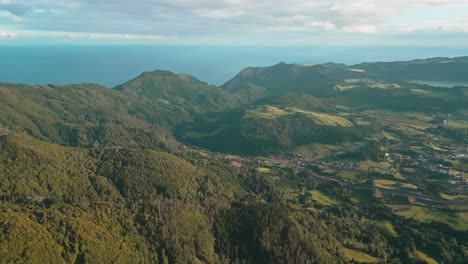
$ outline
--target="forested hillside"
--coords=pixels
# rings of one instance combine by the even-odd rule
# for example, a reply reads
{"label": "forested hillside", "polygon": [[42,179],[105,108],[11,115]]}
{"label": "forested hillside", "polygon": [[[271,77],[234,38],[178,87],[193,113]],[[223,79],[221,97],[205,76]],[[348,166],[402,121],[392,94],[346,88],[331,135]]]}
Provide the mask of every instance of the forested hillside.
{"label": "forested hillside", "polygon": [[[372,224],[360,224],[360,217],[385,217],[385,210],[377,208],[362,209],[344,204],[336,207],[310,211],[292,207],[277,184],[264,178],[256,171],[232,169],[224,163],[198,156],[188,155],[186,161],[171,155],[153,151],[143,151],[124,148],[84,149],[62,147],[42,142],[20,134],[1,136],[0,141],[1,150],[0,157],[2,214],[0,244],[2,251],[2,262],[7,263],[23,260],[27,262],[72,262],[77,263],[100,262],[126,263],[134,261],[145,263],[181,263],[196,262],[213,263],[237,261],[251,263],[283,262],[292,263],[338,263],[345,262],[345,247],[354,247],[349,241],[374,241],[361,250],[381,259],[410,258],[415,247],[436,247],[449,260],[456,260],[460,246],[451,242],[416,242],[408,243],[405,236],[413,236],[410,226],[398,225],[398,230],[402,235],[398,240],[371,231],[377,227]],[[446,236],[436,232],[437,241]],[[423,236],[430,241],[432,234],[428,233]],[[330,185],[330,191],[341,187]],[[397,241],[405,241],[406,245],[399,245]],[[284,177],[301,177],[293,174]]]}

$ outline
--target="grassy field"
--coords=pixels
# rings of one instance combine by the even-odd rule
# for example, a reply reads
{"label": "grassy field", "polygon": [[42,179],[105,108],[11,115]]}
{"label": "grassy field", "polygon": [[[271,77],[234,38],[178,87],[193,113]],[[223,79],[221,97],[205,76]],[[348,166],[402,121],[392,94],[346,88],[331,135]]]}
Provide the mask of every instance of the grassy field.
{"label": "grassy field", "polygon": [[425,261],[428,264],[438,264],[438,262],[432,258],[431,258],[422,252],[420,251],[416,251],[415,253],[415,257],[419,260]]}
{"label": "grassy field", "polygon": [[428,128],[432,126],[429,122],[432,118],[424,114],[415,112],[395,112],[386,110],[378,109],[373,110],[365,111],[365,116],[372,117],[381,121],[385,125],[390,125],[392,129],[398,130],[401,132],[405,132],[411,134],[425,134],[424,132],[420,131]]}
{"label": "grassy field", "polygon": [[392,141],[396,141],[399,139],[396,136],[388,132],[383,131],[382,134],[383,135],[385,139]]}
{"label": "grassy field", "polygon": [[398,182],[398,186],[402,188],[413,189],[418,189],[418,187],[417,186],[413,184],[400,182],[399,184]]}
{"label": "grassy field", "polygon": [[255,109],[250,109],[246,112],[247,116],[259,117],[264,118],[269,118],[274,119],[284,115],[290,114],[284,110],[281,109],[273,106],[267,105],[265,105],[254,108]]}
{"label": "grassy field", "polygon": [[258,168],[257,167],[257,171],[258,171],[262,173],[270,173],[271,171],[271,169],[262,167]]}
{"label": "grassy field", "polygon": [[439,194],[441,198],[448,200],[452,200],[468,198],[468,196],[464,195],[450,195],[443,193],[441,193]]}
{"label": "grassy field", "polygon": [[433,209],[417,206],[412,206],[410,209],[399,211],[395,213],[406,218],[417,220],[423,222],[434,222],[432,221],[443,223],[448,225],[452,228],[459,231],[468,231],[468,212],[455,212],[445,211],[437,209]]}
{"label": "grassy field", "polygon": [[340,178],[354,182],[359,182],[360,180],[359,175],[361,174],[355,171],[341,171],[337,174]]}
{"label": "grassy field", "polygon": [[313,118],[316,123],[320,125],[331,126],[337,126],[350,127],[354,124],[344,118],[337,116],[321,113],[308,111],[293,107],[289,107],[281,108],[275,106],[267,105],[263,105],[253,109],[249,109],[246,113],[247,116],[275,119],[282,116],[288,115],[292,115],[298,113],[305,114]]}
{"label": "grassy field", "polygon": [[313,200],[324,206],[332,206],[337,204],[337,201],[327,196],[321,192],[316,190],[314,190],[310,192],[311,195]]}
{"label": "grassy field", "polygon": [[358,168],[363,171],[367,171],[371,168],[373,168],[374,171],[382,174],[387,173],[388,168],[391,166],[390,163],[386,162],[376,162],[368,160],[367,161],[363,161],[359,163]]}
{"label": "grassy field", "polygon": [[397,185],[397,183],[396,181],[381,179],[377,179],[373,181],[374,185],[375,186],[382,189],[396,189]]}
{"label": "grassy field", "polygon": [[371,88],[386,89],[394,89],[401,88],[401,86],[397,84],[393,83],[376,83],[370,86]]}
{"label": "grassy field", "polygon": [[366,125],[370,125],[372,123],[369,121],[365,120],[361,118],[360,118],[353,120],[356,124],[364,126]]}
{"label": "grassy field", "polygon": [[427,136],[427,134],[414,128],[406,126],[395,126],[394,129],[403,134],[410,137],[423,137]]}
{"label": "grassy field", "polygon": [[[375,83],[374,81],[367,79],[347,79],[343,80],[339,85],[338,83],[335,87],[336,90],[340,91],[344,91],[352,89],[359,88],[369,85],[369,86]],[[348,69],[348,71],[357,72],[364,72],[363,70],[355,69]]]}
{"label": "grassy field", "polygon": [[426,144],[428,145],[434,150],[438,151],[447,152],[447,150],[445,149],[439,148],[441,147],[436,146],[433,144]]}
{"label": "grassy field", "polygon": [[447,121],[446,127],[449,128],[457,130],[461,130],[468,129],[468,123],[461,122],[457,121],[449,121],[448,123]]}
{"label": "grassy field", "polygon": [[373,222],[377,227],[380,230],[384,233],[388,235],[393,237],[397,237],[398,235],[391,222],[384,220],[380,220],[376,221],[373,221]]}
{"label": "grassy field", "polygon": [[394,189],[401,188],[412,189],[416,189],[419,188],[415,185],[409,183],[399,182],[391,180],[383,179],[375,179],[374,181],[373,179],[374,186],[375,186],[382,189]]}
{"label": "grassy field", "polygon": [[445,159],[444,160],[444,161],[449,162],[452,166],[456,168],[460,168],[461,166],[460,162],[459,160]]}
{"label": "grassy field", "polygon": [[397,172],[393,174],[394,178],[398,180],[405,180],[405,177],[403,175],[402,176],[400,172]]}
{"label": "grassy field", "polygon": [[319,124],[321,125],[330,126],[338,126],[349,127],[353,126],[353,123],[352,123],[346,119],[341,117],[330,115],[322,113],[306,111],[304,110],[292,107],[287,109],[294,114],[295,113],[302,113],[310,116],[313,117],[314,121]]}
{"label": "grassy field", "polygon": [[311,161],[324,158],[333,155],[334,152],[339,150],[342,149],[342,146],[336,145],[328,145],[317,143],[313,143],[309,144],[303,145],[297,148],[297,151],[303,155],[306,160]]}
{"label": "grassy field", "polygon": [[377,258],[371,256],[365,253],[359,252],[351,249],[345,248],[344,250],[345,254],[348,259],[348,260],[353,261],[360,263],[379,263],[381,260]]}

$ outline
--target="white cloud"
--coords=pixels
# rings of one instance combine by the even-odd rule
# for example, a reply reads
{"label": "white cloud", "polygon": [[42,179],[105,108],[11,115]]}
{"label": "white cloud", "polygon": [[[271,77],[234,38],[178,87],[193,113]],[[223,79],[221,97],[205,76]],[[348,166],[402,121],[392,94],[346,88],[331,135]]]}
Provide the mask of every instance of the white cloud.
{"label": "white cloud", "polygon": [[[358,33],[377,33],[387,30],[392,31],[401,30],[397,27],[393,28],[388,25],[389,21],[403,13],[425,8],[455,6],[468,7],[468,0],[419,0],[415,1],[403,0],[376,0],[372,1],[366,0],[322,0],[318,1],[290,0],[203,0],[199,1],[187,0],[174,0],[170,1],[162,1],[169,7],[185,10],[193,15],[192,20],[200,24],[210,22],[209,19],[217,19],[232,20],[232,24],[222,24],[226,28],[237,28],[246,29],[250,26],[252,30],[271,29],[276,29],[289,27],[294,30],[308,32],[317,30]],[[440,27],[445,30],[449,30],[455,27]]]}
{"label": "white cloud", "polygon": [[8,32],[0,31],[0,39],[6,39],[15,38],[17,37],[16,33]]}
{"label": "white cloud", "polygon": [[452,16],[447,18],[443,18],[426,20],[411,21],[399,24],[394,26],[398,31],[403,32],[446,32],[468,32],[468,16]]}
{"label": "white cloud", "polygon": [[18,31],[20,32],[22,37],[35,39],[36,38],[62,39],[83,40],[99,40],[126,41],[167,41],[177,39],[173,36],[151,35],[131,34],[117,34],[105,33],[83,32],[75,32],[53,31],[47,31],[25,30]]}
{"label": "white cloud", "polygon": [[242,16],[244,13],[241,11],[231,11],[220,9],[215,10],[205,9],[197,9],[199,10],[194,10],[194,14],[198,16],[207,18],[212,19],[228,19]]}
{"label": "white cloud", "polygon": [[467,32],[467,23],[465,18],[444,13],[443,18],[428,20],[400,21],[399,16],[418,10],[436,9],[450,7],[468,9],[468,0],[313,0],[141,0],[137,1],[119,0],[0,0],[0,23],[7,21],[12,24],[17,24],[22,30],[56,32],[104,32],[112,36],[179,36],[183,38],[205,38],[213,36],[228,38],[253,34],[275,34],[279,37],[290,33],[307,35],[311,33],[338,34],[392,34],[412,31],[453,32]]}
{"label": "white cloud", "polygon": [[351,33],[377,33],[378,31],[378,29],[376,25],[366,24],[358,25],[360,24],[355,24],[353,25],[347,25],[342,27],[342,29],[344,32]]}

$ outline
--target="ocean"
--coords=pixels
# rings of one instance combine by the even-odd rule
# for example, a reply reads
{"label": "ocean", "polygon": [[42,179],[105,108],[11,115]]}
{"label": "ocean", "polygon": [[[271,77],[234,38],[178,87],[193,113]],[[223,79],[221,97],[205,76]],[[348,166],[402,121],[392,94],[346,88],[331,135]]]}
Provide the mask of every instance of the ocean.
{"label": "ocean", "polygon": [[15,83],[42,84],[96,83],[109,87],[113,87],[134,78],[143,72],[159,69],[192,75],[211,84],[220,85],[232,78],[242,69],[249,66],[269,66],[280,62],[314,64],[330,62],[343,63],[350,65],[368,61],[388,61],[407,60],[434,57],[468,56],[468,47],[391,47],[373,46],[357,47],[335,46],[286,47],[266,46],[211,46],[155,45],[151,46],[91,45],[27,45],[17,46],[0,44],[0,82]]}

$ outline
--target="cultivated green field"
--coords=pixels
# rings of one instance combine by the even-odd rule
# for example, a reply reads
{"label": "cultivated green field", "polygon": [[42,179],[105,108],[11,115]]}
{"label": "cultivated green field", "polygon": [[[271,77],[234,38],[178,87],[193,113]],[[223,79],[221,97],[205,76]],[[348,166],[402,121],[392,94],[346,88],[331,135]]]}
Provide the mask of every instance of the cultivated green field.
{"label": "cultivated green field", "polygon": [[267,118],[274,119],[283,116],[288,115],[292,115],[298,113],[304,114],[312,118],[317,124],[327,126],[336,126],[349,127],[353,126],[353,123],[346,119],[341,117],[322,113],[303,110],[295,107],[280,107],[268,105],[263,105],[246,111],[246,116],[261,118]]}
{"label": "cultivated green field", "polygon": [[454,121],[450,120],[452,121],[447,122],[446,126],[449,128],[453,129],[460,130],[468,129],[468,123],[464,122]]}
{"label": "cultivated green field", "polygon": [[360,182],[364,180],[360,178],[361,173],[354,171],[348,170],[344,170],[339,172],[338,171],[337,176],[338,176],[342,179],[347,180],[353,182]]}
{"label": "cultivated green field", "polygon": [[383,232],[393,237],[397,237],[398,235],[391,222],[390,222],[386,220],[380,220],[372,222]]}
{"label": "cultivated green field", "polygon": [[258,168],[257,167],[257,171],[258,171],[262,173],[270,173],[271,171],[271,169],[262,167]]}
{"label": "cultivated green field", "polygon": [[461,194],[455,195],[451,195],[443,193],[440,193],[440,197],[447,200],[451,200],[462,199],[468,198],[468,196],[464,195],[459,195]]}
{"label": "cultivated green field", "polygon": [[307,160],[312,160],[321,159],[332,155],[334,151],[336,151],[342,148],[342,147],[335,145],[328,145],[317,143],[313,143],[309,144],[303,145],[297,148],[297,151],[302,154],[305,158]]}
{"label": "cultivated green field", "polygon": [[424,222],[438,222],[443,223],[448,225],[452,228],[456,230],[463,231],[468,231],[468,212],[454,212],[417,206],[412,206],[410,209],[399,211],[395,213],[406,218],[412,219]]}
{"label": "cultivated green field", "polygon": [[319,191],[315,190],[314,190],[310,192],[313,200],[324,206],[332,206],[337,204],[337,201],[333,199]]}
{"label": "cultivated green field", "polygon": [[378,179],[373,181],[375,186],[379,188],[386,189],[396,189],[397,182],[395,181],[382,179]]}
{"label": "cultivated green field", "polygon": [[364,161],[360,162],[358,166],[361,171],[369,171],[369,169],[379,173],[384,174],[391,171],[390,170],[391,164],[387,162],[383,161],[384,162],[376,162],[370,160]]}

